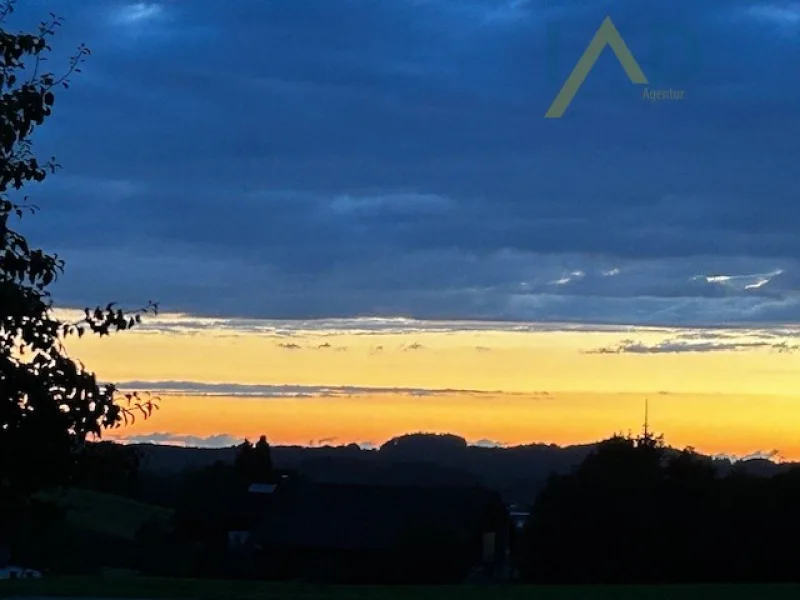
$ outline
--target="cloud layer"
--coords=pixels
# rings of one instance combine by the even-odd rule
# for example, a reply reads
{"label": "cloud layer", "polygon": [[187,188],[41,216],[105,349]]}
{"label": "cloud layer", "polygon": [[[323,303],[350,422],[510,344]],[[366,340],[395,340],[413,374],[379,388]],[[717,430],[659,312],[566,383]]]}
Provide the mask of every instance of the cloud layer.
{"label": "cloud layer", "polygon": [[227,383],[212,383],[177,381],[129,381],[115,384],[121,390],[145,390],[158,395],[247,397],[260,398],[329,398],[363,396],[396,395],[421,397],[450,396],[462,397],[467,396],[523,395],[533,397],[548,396],[548,392],[537,392],[526,394],[496,391],[446,389],[346,386],[290,385],[271,385],[267,384],[251,385]]}
{"label": "cloud layer", "polygon": [[[796,322],[800,316],[798,134],[800,9],[793,3],[747,0],[695,2],[616,1],[599,6],[542,0],[230,1],[60,1],[46,5],[68,19],[56,44],[59,53],[84,40],[95,53],[70,90],[59,96],[53,121],[38,135],[42,153],[58,155],[66,170],[30,193],[44,211],[23,226],[35,242],[58,251],[68,260],[67,276],[58,284],[57,298],[71,307],[113,300],[136,305],[157,298],[167,310],[210,316],[308,319],[358,316],[557,321],[675,325]],[[602,56],[564,118],[555,122],[542,117],[607,11],[648,75],[651,89],[685,89],[685,101],[646,103],[608,51]],[[44,16],[44,3],[31,1],[15,16],[22,25]]]}

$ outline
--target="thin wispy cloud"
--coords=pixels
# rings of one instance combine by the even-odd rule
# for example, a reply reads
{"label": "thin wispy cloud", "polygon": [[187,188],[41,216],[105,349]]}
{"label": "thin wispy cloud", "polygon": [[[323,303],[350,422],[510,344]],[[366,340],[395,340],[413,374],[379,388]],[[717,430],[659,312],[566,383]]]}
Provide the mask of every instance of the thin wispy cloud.
{"label": "thin wispy cloud", "polygon": [[751,460],[768,460],[776,462],[780,462],[781,458],[780,450],[774,449],[769,451],[764,450],[760,450],[744,455],[740,456],[732,454],[719,454],[714,456],[714,458],[730,460],[732,462],[741,462]]}
{"label": "thin wispy cloud", "polygon": [[286,350],[298,350],[302,349],[302,346],[298,344],[294,343],[278,343],[277,346]]}
{"label": "thin wispy cloud", "polygon": [[420,343],[416,342],[413,343],[408,345],[404,345],[403,348],[404,351],[415,351],[424,350],[425,346]]}
{"label": "thin wispy cloud", "polygon": [[163,13],[163,8],[160,3],[154,2],[132,2],[115,10],[115,21],[119,24],[134,24],[149,20],[157,17]]}
{"label": "thin wispy cloud", "polygon": [[136,435],[126,435],[113,433],[104,437],[121,443],[134,444],[146,444],[169,445],[188,447],[199,447],[222,448],[235,446],[242,443],[244,440],[228,434],[219,434],[208,436],[198,436],[167,432],[157,432],[153,433]]}
{"label": "thin wispy cloud", "polygon": [[509,446],[504,442],[487,439],[481,439],[476,441],[471,444],[478,447],[489,448],[503,448]]}
{"label": "thin wispy cloud", "polygon": [[139,391],[144,390],[160,396],[176,395],[203,396],[217,396],[251,398],[337,398],[359,396],[401,395],[418,397],[455,396],[479,396],[492,397],[505,395],[514,396],[528,396],[547,395],[547,392],[513,393],[509,392],[468,389],[448,389],[401,387],[343,386],[303,385],[281,385],[259,384],[253,385],[229,383],[210,383],[186,381],[130,381],[115,384],[122,391]]}
{"label": "thin wispy cloud", "polygon": [[613,346],[584,351],[588,354],[676,354],[722,352],[739,352],[757,350],[764,350],[781,353],[794,353],[800,351],[800,344],[785,342],[751,341],[689,341],[674,339],[651,344],[629,340],[624,340],[620,343]]}

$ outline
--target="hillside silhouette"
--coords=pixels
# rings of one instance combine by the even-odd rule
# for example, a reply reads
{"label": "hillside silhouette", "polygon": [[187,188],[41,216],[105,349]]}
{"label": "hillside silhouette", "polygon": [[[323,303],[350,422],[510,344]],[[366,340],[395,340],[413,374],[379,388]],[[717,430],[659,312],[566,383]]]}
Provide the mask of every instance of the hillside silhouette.
{"label": "hillside silhouette", "polygon": [[[297,446],[271,446],[272,458],[275,468],[296,471],[315,481],[331,483],[372,484],[443,485],[479,484],[498,491],[506,502],[528,504],[544,487],[551,473],[564,474],[576,467],[597,448],[597,444],[562,446],[547,444],[534,444],[506,447],[485,447],[470,445],[464,439],[454,435],[415,433],[393,438],[377,449],[363,449],[356,445],[311,447]],[[229,464],[233,462],[237,451],[236,447],[212,449],[146,444],[132,445],[140,452],[143,477],[163,481],[163,485],[152,485],[164,494],[175,474],[210,466],[218,462]],[[741,473],[770,477],[791,468],[792,463],[777,463],[759,458],[734,462],[728,459],[704,457],[720,475],[727,475],[735,469]]]}
{"label": "hillside silhouette", "polygon": [[800,497],[800,466],[761,459],[734,462],[667,447],[662,440],[646,433],[638,438],[615,436],[595,444],[567,447],[539,444],[505,448],[474,447],[455,435],[409,434],[392,439],[379,448],[270,446],[265,437],[228,448],[210,449],[152,445],[89,444],[68,490],[37,495],[28,509],[19,513],[6,533],[14,559],[58,573],[95,573],[105,568],[122,568],[160,577],[295,579],[325,583],[457,583],[467,581],[566,583],[755,582],[795,581],[800,552],[792,545],[800,526],[795,503]]}

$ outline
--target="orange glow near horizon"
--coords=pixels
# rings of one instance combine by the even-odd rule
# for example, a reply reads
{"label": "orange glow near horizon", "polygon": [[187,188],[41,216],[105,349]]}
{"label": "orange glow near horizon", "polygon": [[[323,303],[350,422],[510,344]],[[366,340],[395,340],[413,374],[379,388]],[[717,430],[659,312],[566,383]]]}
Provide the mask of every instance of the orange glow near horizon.
{"label": "orange glow near horizon", "polygon": [[[638,432],[642,424],[643,400],[638,394],[608,394],[560,393],[550,397],[516,396],[489,396],[411,397],[399,394],[337,398],[277,398],[206,396],[162,396],[161,408],[151,420],[138,422],[115,433],[115,437],[128,438],[168,432],[206,438],[221,434],[234,439],[255,438],[264,432],[277,445],[307,444],[324,440],[333,445],[352,443],[379,445],[398,435],[417,432],[457,434],[472,442],[487,441],[504,445],[543,443],[566,445],[598,441],[616,433]],[[796,406],[785,398],[752,396],[739,398],[751,408],[731,411],[731,399],[725,396],[663,395],[650,399],[651,426],[664,435],[671,446],[680,448],[691,446],[704,453],[741,455],[777,449],[785,459],[800,459],[800,445]]]}
{"label": "orange glow near horizon", "polygon": [[[498,324],[477,329],[459,324],[442,326],[407,321],[375,327],[369,323],[228,323],[211,320],[200,327],[190,317],[168,316],[152,331],[127,332],[109,339],[87,338],[71,341],[70,352],[95,370],[103,381],[138,382],[141,389],[158,388],[161,382],[183,382],[162,398],[161,409],[153,418],[115,432],[128,438],[156,433],[203,438],[219,435],[243,438],[265,433],[276,444],[305,444],[312,440],[335,439],[335,443],[380,443],[400,434],[423,431],[457,434],[472,442],[486,440],[512,445],[539,442],[563,445],[597,441],[617,432],[640,430],[644,397],[650,397],[652,427],[665,434],[670,446],[693,446],[702,452],[741,455],[776,449],[787,459],[800,459],[800,408],[793,391],[800,388],[800,367],[796,353],[771,350],[767,344],[746,344],[756,332],[724,332],[726,344],[741,337],[742,348],[733,350],[678,352],[658,350],[667,340],[693,339],[680,330],[560,328],[517,330],[514,325]],[[300,386],[302,397],[282,397],[279,393],[239,392],[235,385]],[[213,396],[202,394],[206,384],[231,384]],[[632,339],[641,346],[630,352],[609,352]],[[320,391],[321,387],[335,388],[333,394]],[[717,331],[698,335],[721,336]]]}

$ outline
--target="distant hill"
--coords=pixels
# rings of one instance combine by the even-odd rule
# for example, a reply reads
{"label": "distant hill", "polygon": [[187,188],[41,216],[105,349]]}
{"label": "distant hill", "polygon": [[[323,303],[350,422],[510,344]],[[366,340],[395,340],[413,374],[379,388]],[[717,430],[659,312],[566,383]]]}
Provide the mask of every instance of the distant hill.
{"label": "distant hill", "polygon": [[[531,502],[550,473],[567,471],[581,462],[594,446],[588,445],[566,447],[538,444],[506,448],[490,448],[467,445],[464,440],[455,436],[413,434],[392,440],[376,450],[362,449],[355,445],[318,447],[278,446],[272,448],[273,463],[277,468],[295,470],[316,481],[334,483],[364,483],[430,485],[469,485],[479,483],[500,491],[509,501]],[[208,449],[143,444],[135,446],[143,453],[143,470],[159,475],[167,475],[211,465],[218,461],[230,463],[235,456],[236,448]]]}
{"label": "distant hill", "polygon": [[[365,483],[431,485],[458,485],[479,483],[499,491],[510,502],[531,503],[550,474],[567,472],[579,464],[595,448],[595,444],[578,445],[562,447],[546,444],[536,444],[495,448],[468,445],[464,439],[453,435],[411,434],[392,439],[378,449],[362,449],[355,445],[314,447],[290,446],[276,446],[272,448],[273,463],[277,468],[294,470],[316,481],[332,483]],[[236,451],[234,447],[218,449],[191,448],[145,444],[137,446],[143,454],[143,469],[155,474],[164,475],[211,465],[218,461],[228,463],[233,461]],[[771,476],[784,470],[787,466],[762,459],[755,459],[733,463],[729,460],[708,458],[722,474],[737,469],[745,473]]]}

